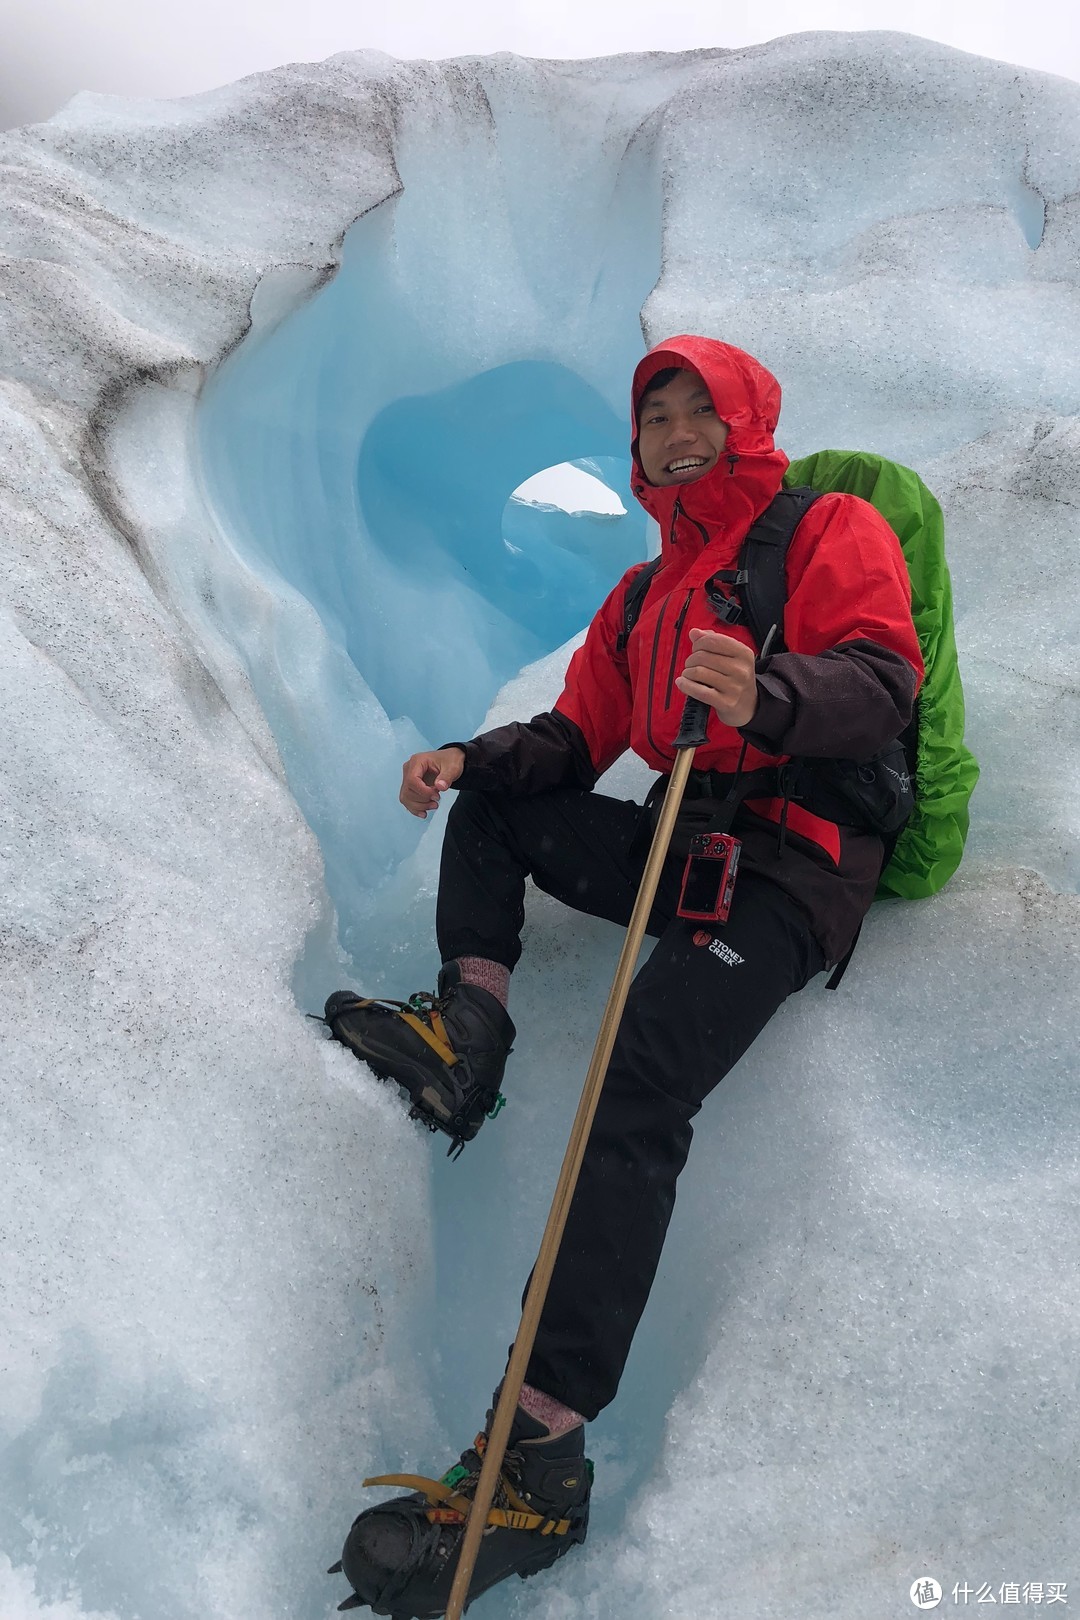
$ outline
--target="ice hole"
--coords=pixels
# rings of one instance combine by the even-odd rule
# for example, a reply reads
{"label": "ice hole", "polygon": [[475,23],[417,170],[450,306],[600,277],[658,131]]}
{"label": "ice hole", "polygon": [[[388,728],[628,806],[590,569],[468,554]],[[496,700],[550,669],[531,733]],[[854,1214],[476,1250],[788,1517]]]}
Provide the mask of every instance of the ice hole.
{"label": "ice hole", "polygon": [[591,460],[587,462],[567,463],[545,469],[529,478],[512,493],[511,500],[538,506],[554,506],[570,514],[599,513],[618,516],[625,514],[626,509],[618,496],[604,482],[597,464]]}
{"label": "ice hole", "polygon": [[[600,585],[600,599],[630,563],[644,555],[644,526],[641,512],[629,492],[630,461],[622,457],[590,457],[545,468],[524,481],[511,494],[504,507],[501,520],[502,544],[518,568],[536,569],[533,603],[542,619],[560,615],[568,636],[581,629],[579,602],[595,596],[594,582]],[[558,602],[569,584],[572,598]],[[556,637],[552,645],[560,645],[566,636]]]}

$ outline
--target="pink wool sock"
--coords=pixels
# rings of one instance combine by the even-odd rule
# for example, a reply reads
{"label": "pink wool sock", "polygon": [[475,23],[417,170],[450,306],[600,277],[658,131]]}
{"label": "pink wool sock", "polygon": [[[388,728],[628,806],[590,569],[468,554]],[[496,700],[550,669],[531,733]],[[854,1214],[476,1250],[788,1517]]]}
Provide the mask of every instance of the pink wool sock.
{"label": "pink wool sock", "polygon": [[557,1401],[552,1397],[526,1383],[522,1385],[519,1401],[519,1406],[531,1416],[548,1427],[551,1438],[558,1438],[586,1421],[579,1413]]}
{"label": "pink wool sock", "polygon": [[493,995],[500,1003],[505,1011],[507,1006],[510,975],[509,969],[501,963],[482,958],[468,956],[457,959],[463,982],[483,989]]}

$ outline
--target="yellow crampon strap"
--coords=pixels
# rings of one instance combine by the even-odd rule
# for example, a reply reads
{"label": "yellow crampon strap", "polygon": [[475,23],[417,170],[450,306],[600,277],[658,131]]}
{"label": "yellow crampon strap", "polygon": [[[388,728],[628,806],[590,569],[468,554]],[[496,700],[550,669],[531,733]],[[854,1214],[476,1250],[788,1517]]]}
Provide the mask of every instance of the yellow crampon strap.
{"label": "yellow crampon strap", "polygon": [[453,1066],[460,1061],[459,1056],[450,1047],[441,1015],[433,1010],[431,1015],[433,1028],[429,1028],[420,1017],[410,1011],[402,1010],[399,1015],[436,1053],[447,1066]]}
{"label": "yellow crampon strap", "polygon": [[[432,1523],[464,1523],[472,1503],[441,1482],[412,1474],[400,1474],[367,1478],[362,1482],[364,1486],[394,1486],[418,1491],[425,1495],[431,1505],[427,1514]],[[487,1527],[500,1527],[525,1531],[539,1531],[543,1535],[565,1535],[570,1529],[570,1519],[554,1520],[527,1510],[523,1504],[518,1507],[489,1510],[486,1521]],[[521,1502],[503,1478],[501,1482],[512,1502]]]}
{"label": "yellow crampon strap", "polygon": [[376,1005],[397,1009],[397,1015],[425,1041],[448,1067],[456,1065],[461,1058],[452,1050],[441,1013],[433,1006],[430,1011],[431,1027],[410,1007],[409,1003],[386,998],[359,998],[339,1011],[344,1011]]}
{"label": "yellow crampon strap", "polygon": [[559,1520],[546,1519],[534,1513],[521,1513],[516,1511],[493,1509],[487,1515],[487,1524],[503,1526],[512,1529],[533,1531],[538,1530],[543,1535],[565,1535],[570,1529],[569,1519]]}

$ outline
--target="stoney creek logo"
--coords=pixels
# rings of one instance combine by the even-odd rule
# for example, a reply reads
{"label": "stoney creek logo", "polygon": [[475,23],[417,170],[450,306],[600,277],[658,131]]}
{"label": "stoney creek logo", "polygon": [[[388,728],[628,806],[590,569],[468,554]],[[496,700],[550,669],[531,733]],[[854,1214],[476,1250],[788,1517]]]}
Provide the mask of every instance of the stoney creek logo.
{"label": "stoney creek logo", "polygon": [[736,966],[744,964],[744,958],[724,942],[716,938],[703,930],[696,930],[693,936],[693,942],[696,946],[703,947],[707,946],[710,953],[716,956],[728,966]]}

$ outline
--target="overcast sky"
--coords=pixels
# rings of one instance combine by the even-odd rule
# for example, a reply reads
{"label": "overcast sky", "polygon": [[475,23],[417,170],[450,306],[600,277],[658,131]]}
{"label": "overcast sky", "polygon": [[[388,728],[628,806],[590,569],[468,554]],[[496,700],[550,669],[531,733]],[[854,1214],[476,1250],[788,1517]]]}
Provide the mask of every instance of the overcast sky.
{"label": "overcast sky", "polygon": [[631,51],[740,46],[811,29],[892,29],[914,33],[972,52],[1080,79],[1080,0],[439,0],[401,0],[396,4],[366,0],[187,0],[162,6],[151,0],[0,0],[0,128],[46,118],[81,88],[133,96],[170,97],[194,93],[291,60],[320,60],[339,51],[374,47],[401,57],[440,57],[507,50],[540,57],[579,57]]}

